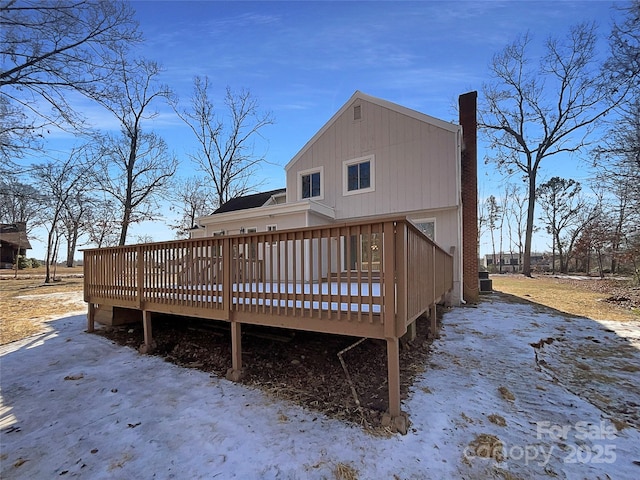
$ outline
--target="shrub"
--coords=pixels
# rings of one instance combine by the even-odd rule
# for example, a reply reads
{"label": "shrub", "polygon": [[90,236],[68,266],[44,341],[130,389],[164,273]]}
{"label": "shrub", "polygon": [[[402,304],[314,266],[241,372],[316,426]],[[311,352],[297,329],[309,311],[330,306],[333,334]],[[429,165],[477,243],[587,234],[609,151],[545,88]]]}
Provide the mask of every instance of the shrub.
{"label": "shrub", "polygon": [[24,256],[18,256],[18,269],[23,269],[32,267],[31,259],[29,259]]}

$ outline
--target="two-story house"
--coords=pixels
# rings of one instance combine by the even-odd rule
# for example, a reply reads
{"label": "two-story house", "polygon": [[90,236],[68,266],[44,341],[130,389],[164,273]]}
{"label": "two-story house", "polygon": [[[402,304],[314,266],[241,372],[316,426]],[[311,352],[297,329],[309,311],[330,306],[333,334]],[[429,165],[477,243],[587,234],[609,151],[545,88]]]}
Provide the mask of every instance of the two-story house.
{"label": "two-story house", "polygon": [[[210,215],[198,219],[199,228],[192,230],[192,238],[290,229],[322,225],[388,215],[404,215],[412,221],[427,235],[454,257],[454,286],[450,300],[456,305],[463,297],[463,175],[461,163],[462,127],[357,91],[286,165],[286,188],[247,196],[231,200]],[[374,234],[357,240],[360,245],[334,249],[343,256],[339,260],[342,271],[363,269],[375,271],[381,269],[380,258],[376,255],[379,238]],[[476,191],[476,178],[470,178],[470,190]],[[276,259],[285,252],[278,252],[263,260]],[[240,252],[246,256],[261,256],[258,252]],[[299,258],[296,262],[312,262],[312,258]],[[343,241],[357,242],[354,237]],[[352,258],[345,258],[348,250]]]}

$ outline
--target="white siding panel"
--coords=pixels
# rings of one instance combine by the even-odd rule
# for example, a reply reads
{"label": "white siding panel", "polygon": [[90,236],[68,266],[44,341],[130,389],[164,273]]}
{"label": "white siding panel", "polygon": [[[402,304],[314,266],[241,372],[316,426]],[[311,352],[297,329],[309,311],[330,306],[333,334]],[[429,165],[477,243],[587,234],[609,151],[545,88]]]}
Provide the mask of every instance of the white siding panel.
{"label": "white siding panel", "polygon": [[[296,172],[324,165],[325,197],[323,203],[334,208],[338,219],[406,212],[428,209],[441,209],[457,205],[458,201],[456,189],[456,133],[444,129],[374,103],[360,101],[362,108],[362,120],[353,120],[353,108],[347,108],[297,160],[288,170],[287,187],[294,188],[297,196]],[[375,154],[375,192],[343,196],[343,161]]]}

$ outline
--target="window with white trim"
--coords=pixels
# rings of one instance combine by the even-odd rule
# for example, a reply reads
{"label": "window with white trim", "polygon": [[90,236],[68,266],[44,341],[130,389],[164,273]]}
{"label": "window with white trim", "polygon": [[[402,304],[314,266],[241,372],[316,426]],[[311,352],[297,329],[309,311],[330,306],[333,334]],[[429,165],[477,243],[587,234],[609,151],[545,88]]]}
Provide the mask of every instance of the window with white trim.
{"label": "window with white trim", "polygon": [[425,219],[417,219],[412,221],[426,236],[435,241],[435,237],[436,233],[435,226],[436,222],[435,218],[429,218]]}
{"label": "window with white trim", "polygon": [[375,170],[374,155],[357,158],[343,162],[343,195],[349,195],[359,193],[371,192],[375,190]]}
{"label": "window with white trim", "polygon": [[299,181],[299,199],[323,199],[323,168],[321,167],[318,169],[306,170],[298,173]]}
{"label": "window with white trim", "polygon": [[266,225],[266,231],[268,232],[272,232],[277,230],[277,226],[276,224],[272,224],[270,225]]}

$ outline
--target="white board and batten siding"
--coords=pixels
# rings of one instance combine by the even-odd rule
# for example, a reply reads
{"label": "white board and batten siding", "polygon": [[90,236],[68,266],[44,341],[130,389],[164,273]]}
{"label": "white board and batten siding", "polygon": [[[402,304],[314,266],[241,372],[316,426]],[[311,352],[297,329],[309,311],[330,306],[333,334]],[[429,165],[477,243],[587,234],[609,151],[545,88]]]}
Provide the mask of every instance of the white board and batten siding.
{"label": "white board and batten siding", "polygon": [[[288,201],[297,201],[300,189],[299,172],[322,168],[323,198],[318,201],[334,208],[337,220],[395,213],[445,209],[459,207],[459,127],[406,109],[406,113],[356,96],[311,140],[286,167]],[[371,156],[374,187],[372,192],[344,194],[344,162]],[[360,106],[361,118],[354,121],[354,106]]]}

